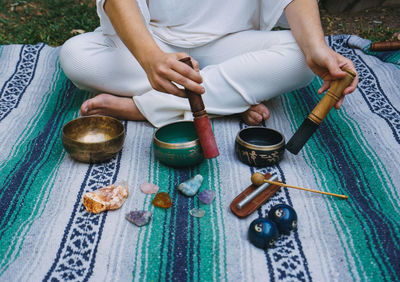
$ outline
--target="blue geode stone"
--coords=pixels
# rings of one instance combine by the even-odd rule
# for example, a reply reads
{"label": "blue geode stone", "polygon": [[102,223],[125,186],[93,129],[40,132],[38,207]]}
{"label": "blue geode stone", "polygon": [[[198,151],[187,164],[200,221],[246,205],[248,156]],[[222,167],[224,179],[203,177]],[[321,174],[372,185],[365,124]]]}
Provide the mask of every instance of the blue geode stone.
{"label": "blue geode stone", "polygon": [[197,174],[192,178],[186,181],[179,184],[178,189],[180,192],[187,196],[192,196],[196,195],[198,191],[202,184],[203,180],[203,176],[199,174]]}
{"label": "blue geode stone", "polygon": [[127,214],[126,215],[126,219],[130,222],[140,227],[141,226],[147,225],[150,221],[152,217],[152,213],[149,211],[144,211],[134,210],[136,211],[131,211]]}

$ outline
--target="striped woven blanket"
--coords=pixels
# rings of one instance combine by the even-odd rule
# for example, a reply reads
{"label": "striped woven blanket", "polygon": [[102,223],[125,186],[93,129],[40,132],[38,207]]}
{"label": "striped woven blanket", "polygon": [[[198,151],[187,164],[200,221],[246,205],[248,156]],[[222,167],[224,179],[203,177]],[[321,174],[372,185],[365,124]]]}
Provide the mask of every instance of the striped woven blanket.
{"label": "striped woven blanket", "polygon": [[[369,42],[358,37],[345,35],[326,38],[332,48],[353,60],[360,75],[360,82],[356,92],[348,96],[340,110],[333,110],[298,155],[286,153],[279,165],[263,168],[248,167],[235,157],[234,142],[237,132],[245,126],[236,116],[212,120],[221,156],[191,168],[173,169],[160,164],[154,157],[151,141],[155,129],[145,122],[125,122],[126,138],[123,149],[114,159],[100,164],[87,164],[74,162],[64,150],[60,136],[63,124],[77,117],[80,104],[90,95],[75,88],[61,71],[57,57],[58,49],[43,44],[0,46],[0,281],[162,281],[166,280],[189,281],[361,281],[400,280],[400,63],[400,52],[368,53]],[[247,219],[236,218],[229,209],[230,202],[250,184],[250,175],[256,171],[278,174],[280,180],[288,184],[348,195],[347,200],[291,189],[283,188]],[[321,81],[316,79],[307,87],[268,101],[273,116],[263,125],[280,131],[289,139],[320,98],[316,93]],[[249,224],[256,218],[266,216],[270,208],[277,203],[285,203],[294,207],[298,216],[298,229],[287,235],[281,235],[273,248],[262,250],[252,245],[247,238]],[[130,195],[121,209],[95,215],[87,213],[82,203],[83,194],[115,182],[124,179],[129,183]],[[195,197],[187,197],[177,192],[177,184],[199,173],[205,176],[201,190],[213,189],[217,196],[212,204],[204,205]],[[144,181],[153,183],[171,195],[173,206],[166,210],[154,207],[151,202],[155,195],[144,194],[139,187]],[[125,220],[125,214],[132,210],[149,210],[154,214],[149,225],[138,227]],[[200,206],[206,212],[203,218],[191,217],[189,210]]]}

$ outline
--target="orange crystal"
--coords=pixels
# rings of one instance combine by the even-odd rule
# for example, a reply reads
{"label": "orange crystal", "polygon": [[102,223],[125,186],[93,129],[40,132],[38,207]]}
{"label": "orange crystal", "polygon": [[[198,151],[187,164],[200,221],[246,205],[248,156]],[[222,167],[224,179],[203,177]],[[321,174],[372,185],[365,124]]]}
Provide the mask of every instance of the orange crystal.
{"label": "orange crystal", "polygon": [[117,182],[117,183],[104,187],[94,191],[85,193],[83,200],[83,203],[88,212],[95,213],[99,213],[108,210],[114,210],[120,208],[128,196],[129,195],[128,186],[126,182]]}
{"label": "orange crystal", "polygon": [[160,192],[159,194],[158,192],[152,201],[152,204],[155,206],[163,208],[168,208],[172,206],[171,198],[170,197],[168,193],[164,192]]}

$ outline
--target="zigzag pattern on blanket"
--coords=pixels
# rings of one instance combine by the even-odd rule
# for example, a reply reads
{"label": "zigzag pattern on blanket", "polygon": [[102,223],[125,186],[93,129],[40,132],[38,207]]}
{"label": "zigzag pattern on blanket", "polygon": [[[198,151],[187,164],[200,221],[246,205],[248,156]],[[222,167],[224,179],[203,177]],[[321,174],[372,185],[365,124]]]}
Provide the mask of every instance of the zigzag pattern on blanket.
{"label": "zigzag pattern on blanket", "polygon": [[[399,101],[397,81],[400,77],[400,51],[384,58],[391,63],[382,63],[382,59],[363,53],[368,42],[353,36],[335,36],[327,38],[332,48],[353,59],[360,74],[360,86],[358,92],[348,97],[340,111],[332,111],[298,156],[288,154],[278,166],[260,169],[246,166],[236,159],[233,145],[236,134],[245,125],[233,117],[213,120],[214,131],[221,155],[216,159],[208,160],[193,168],[173,169],[164,166],[155,160],[150,140],[154,130],[145,123],[125,122],[127,133],[123,151],[115,158],[104,164],[89,165],[76,163],[65,154],[60,139],[61,125],[77,116],[80,104],[89,93],[79,92],[61,72],[57,59],[58,48],[51,48],[42,44],[0,47],[1,95],[12,92],[13,99],[0,99],[0,109],[6,113],[0,121],[0,184],[0,259],[0,280],[11,281],[65,280],[118,281],[134,280],[143,281],[159,280],[300,281],[399,280],[400,231],[399,158]],[[250,184],[250,175],[256,171],[276,173],[281,181],[348,195],[350,200],[344,201],[283,188],[255,213],[240,221],[229,212],[229,205],[232,199]],[[281,235],[275,247],[264,251],[253,247],[247,240],[247,227],[254,218],[266,216],[269,209],[276,203],[287,203],[295,208],[299,216],[299,229],[289,235]],[[321,82],[316,78],[308,87],[287,94],[268,103],[274,115],[263,125],[280,130],[286,136],[290,137],[319,99],[315,94]],[[83,193],[106,185],[118,179],[128,180],[130,196],[120,210],[94,215],[86,212],[81,201]],[[177,184],[199,173],[205,177],[201,190],[213,189],[217,195],[212,205],[204,205],[195,197],[189,198],[176,191]],[[151,201],[154,196],[141,193],[139,187],[142,182],[152,182],[171,195],[173,206],[167,210],[152,207]],[[153,219],[148,226],[137,228],[124,219],[124,214],[133,209],[153,211]],[[206,211],[205,217],[199,219],[189,216],[189,210],[198,206]],[[28,53],[23,82],[13,83]],[[349,45],[359,48],[350,50]]]}

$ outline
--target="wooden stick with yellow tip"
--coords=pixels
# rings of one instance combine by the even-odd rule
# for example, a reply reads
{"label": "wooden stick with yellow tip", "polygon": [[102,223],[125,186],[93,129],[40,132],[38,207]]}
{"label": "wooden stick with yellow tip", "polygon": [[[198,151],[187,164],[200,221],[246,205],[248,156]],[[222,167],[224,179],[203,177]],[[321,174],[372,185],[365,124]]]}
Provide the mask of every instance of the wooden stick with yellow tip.
{"label": "wooden stick with yellow tip", "polygon": [[280,186],[297,189],[311,192],[328,195],[338,197],[344,199],[348,199],[348,196],[344,195],[337,194],[321,191],[311,189],[295,186],[289,185],[279,182],[274,181],[270,181],[265,179],[263,174],[261,173],[255,172],[251,177],[251,181],[254,185],[259,186],[264,182],[277,185]]}

